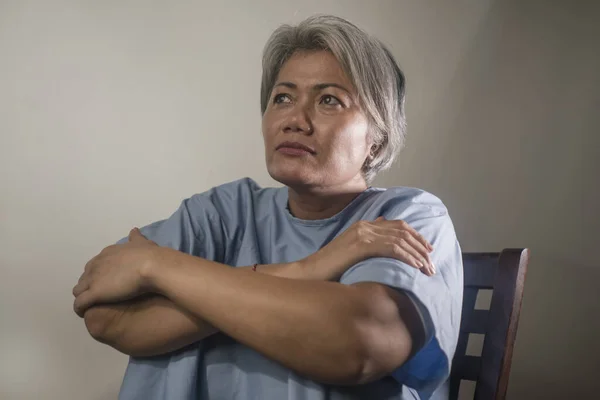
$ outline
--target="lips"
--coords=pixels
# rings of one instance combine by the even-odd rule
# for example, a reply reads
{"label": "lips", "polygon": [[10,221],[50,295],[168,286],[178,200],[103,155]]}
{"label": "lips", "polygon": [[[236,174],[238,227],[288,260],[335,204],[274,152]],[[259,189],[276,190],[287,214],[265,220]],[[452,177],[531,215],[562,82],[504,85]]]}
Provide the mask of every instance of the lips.
{"label": "lips", "polygon": [[316,153],[314,149],[308,146],[301,143],[297,142],[286,141],[277,146],[276,150],[285,149],[293,149],[300,150],[308,152],[312,154]]}

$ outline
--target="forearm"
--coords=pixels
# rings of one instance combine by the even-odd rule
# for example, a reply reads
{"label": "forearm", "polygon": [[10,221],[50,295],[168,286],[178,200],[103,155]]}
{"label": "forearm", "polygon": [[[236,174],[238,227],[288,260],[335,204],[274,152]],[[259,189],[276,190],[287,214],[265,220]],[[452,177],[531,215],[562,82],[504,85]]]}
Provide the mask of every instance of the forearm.
{"label": "forearm", "polygon": [[314,281],[267,276],[246,270],[223,268],[224,265],[167,250],[161,252],[161,260],[158,265],[169,265],[170,268],[156,268],[147,275],[155,291],[169,298],[179,307],[204,320],[238,341],[298,372],[320,382],[341,384],[352,383],[361,372],[366,355],[360,325],[371,317],[363,301],[362,294],[356,288],[331,282]]}
{"label": "forearm", "polygon": [[[85,313],[85,323],[90,334],[98,341],[108,345],[125,354],[136,357],[147,357],[160,355],[175,351],[205,338],[217,332],[217,329],[205,321],[177,306],[168,298],[158,295],[151,295],[116,304],[105,304],[92,307]],[[257,270],[261,273],[275,276],[302,279],[302,272],[292,264],[275,264],[262,266]],[[252,267],[242,267],[247,270]]]}
{"label": "forearm", "polygon": [[85,313],[85,323],[90,334],[97,340],[110,346],[123,353],[135,357],[150,357],[168,353],[175,351],[215,333],[216,329],[206,322],[175,306],[172,301],[163,296],[157,295],[151,295],[115,304],[105,304],[92,307]]}

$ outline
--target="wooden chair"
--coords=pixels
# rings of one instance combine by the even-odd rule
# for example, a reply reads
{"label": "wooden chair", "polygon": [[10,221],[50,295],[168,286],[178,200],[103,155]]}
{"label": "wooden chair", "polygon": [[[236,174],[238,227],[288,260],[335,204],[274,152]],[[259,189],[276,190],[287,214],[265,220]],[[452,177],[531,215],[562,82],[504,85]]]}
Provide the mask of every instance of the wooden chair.
{"label": "wooden chair", "polygon": [[[464,277],[464,293],[461,325],[458,343],[452,366],[450,381],[450,399],[457,399],[462,380],[475,382],[474,400],[500,400],[505,398],[508,384],[513,349],[521,306],[524,283],[529,257],[529,249],[506,249],[499,253],[463,253]],[[467,354],[469,338],[476,342],[475,338],[481,339],[481,335],[485,335],[480,354]],[[482,298],[492,290],[490,309],[476,309],[476,301],[479,294]]]}

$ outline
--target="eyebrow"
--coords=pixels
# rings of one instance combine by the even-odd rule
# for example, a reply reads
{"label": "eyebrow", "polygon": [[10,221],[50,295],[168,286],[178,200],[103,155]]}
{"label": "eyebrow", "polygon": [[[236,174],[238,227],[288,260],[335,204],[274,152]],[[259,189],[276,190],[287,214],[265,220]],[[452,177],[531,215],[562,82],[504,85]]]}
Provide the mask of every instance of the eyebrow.
{"label": "eyebrow", "polygon": [[[349,94],[348,95],[352,97],[352,95],[350,91],[343,86],[336,83],[321,83],[313,86],[313,90],[318,91],[320,91],[329,87],[334,87],[342,90]],[[291,82],[280,82],[275,85],[275,87],[282,86],[287,87],[291,89],[297,89],[297,85]]]}

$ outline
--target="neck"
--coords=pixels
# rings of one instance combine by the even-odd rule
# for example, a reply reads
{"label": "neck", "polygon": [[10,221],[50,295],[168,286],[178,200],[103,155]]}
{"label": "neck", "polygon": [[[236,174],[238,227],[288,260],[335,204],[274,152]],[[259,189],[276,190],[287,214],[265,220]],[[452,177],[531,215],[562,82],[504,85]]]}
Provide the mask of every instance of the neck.
{"label": "neck", "polygon": [[292,187],[288,187],[289,208],[292,215],[299,219],[310,220],[326,219],[335,215],[344,209],[350,202],[367,189],[366,183],[362,179],[362,182],[336,187],[302,188]]}

